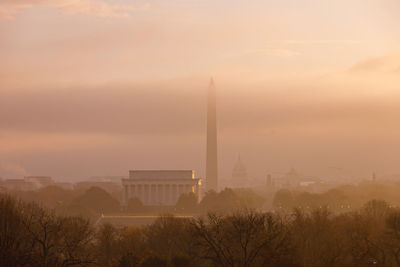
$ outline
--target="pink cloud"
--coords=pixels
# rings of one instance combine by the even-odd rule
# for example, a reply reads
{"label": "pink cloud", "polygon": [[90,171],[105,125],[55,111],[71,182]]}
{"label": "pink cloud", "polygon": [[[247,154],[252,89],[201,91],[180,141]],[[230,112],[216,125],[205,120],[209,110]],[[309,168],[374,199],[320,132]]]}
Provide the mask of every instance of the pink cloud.
{"label": "pink cloud", "polygon": [[399,70],[400,53],[398,52],[379,57],[369,58],[363,61],[357,63],[349,69],[350,72],[355,73],[372,73],[393,74],[397,74]]}
{"label": "pink cloud", "polygon": [[17,0],[13,1],[5,0],[0,3],[0,19],[13,19],[16,14],[25,9],[31,8],[35,6],[46,6],[55,8],[65,13],[73,15],[77,14],[81,14],[99,17],[104,17],[121,18],[128,17],[135,11],[149,8],[149,3],[145,3],[139,6],[133,5],[110,4],[100,0]]}

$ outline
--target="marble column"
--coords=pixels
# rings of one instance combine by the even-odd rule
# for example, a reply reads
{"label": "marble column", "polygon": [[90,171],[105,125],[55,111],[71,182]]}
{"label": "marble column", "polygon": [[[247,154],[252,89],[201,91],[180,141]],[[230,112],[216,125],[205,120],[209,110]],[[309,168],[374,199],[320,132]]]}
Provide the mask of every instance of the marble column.
{"label": "marble column", "polygon": [[145,196],[144,201],[147,206],[149,202],[149,197],[150,191],[149,193],[150,189],[148,184],[144,184],[144,194]]}
{"label": "marble column", "polygon": [[181,184],[178,185],[178,190],[177,199],[179,199],[179,198],[184,192],[184,186]]}
{"label": "marble column", "polygon": [[122,194],[123,204],[125,207],[127,204],[127,198],[126,200],[127,196],[126,197],[127,193],[127,186],[125,186],[127,185],[123,186]]}
{"label": "marble column", "polygon": [[160,205],[159,190],[159,186],[157,183],[155,186],[155,203],[156,205]]}
{"label": "marble column", "polygon": [[170,204],[175,204],[177,199],[177,193],[178,187],[177,189],[177,184],[172,184],[171,200],[172,203]]}
{"label": "marble column", "polygon": [[141,184],[139,184],[137,185],[138,189],[137,195],[141,202],[143,203],[143,189]]}
{"label": "marble column", "polygon": [[165,195],[166,203],[170,204],[171,200],[170,199],[170,185],[168,184],[166,185],[165,186]]}

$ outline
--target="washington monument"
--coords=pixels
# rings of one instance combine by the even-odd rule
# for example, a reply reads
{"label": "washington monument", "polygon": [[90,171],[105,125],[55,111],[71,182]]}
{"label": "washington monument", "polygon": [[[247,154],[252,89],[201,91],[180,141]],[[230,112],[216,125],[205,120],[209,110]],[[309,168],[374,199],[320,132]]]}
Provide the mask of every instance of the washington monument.
{"label": "washington monument", "polygon": [[213,78],[211,78],[209,87],[208,92],[207,120],[207,140],[206,163],[206,190],[218,190],[218,169],[217,146],[217,130],[216,107],[216,87],[215,89]]}

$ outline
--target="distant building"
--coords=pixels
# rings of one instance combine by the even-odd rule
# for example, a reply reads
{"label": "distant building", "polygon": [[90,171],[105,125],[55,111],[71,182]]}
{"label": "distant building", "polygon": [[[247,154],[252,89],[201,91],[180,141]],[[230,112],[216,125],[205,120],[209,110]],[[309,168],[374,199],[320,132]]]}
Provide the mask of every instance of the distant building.
{"label": "distant building", "polygon": [[275,183],[270,174],[268,174],[266,180],[266,189],[268,192],[272,192],[275,191]]}
{"label": "distant building", "polygon": [[300,186],[300,184],[304,179],[303,175],[298,172],[293,168],[291,168],[281,179],[281,181],[284,185],[286,187],[296,187]]}
{"label": "distant building", "polygon": [[138,198],[144,205],[151,206],[168,206],[175,205],[181,194],[193,192],[199,200],[200,194],[201,178],[195,178],[195,173],[191,170],[130,170],[128,179],[122,179],[122,184],[123,188],[122,193],[122,199],[123,205],[127,205],[129,198]]}
{"label": "distant building", "polygon": [[320,179],[316,177],[312,176],[303,175],[293,168],[290,169],[290,170],[281,177],[280,178],[275,180],[277,188],[300,189],[304,190],[307,189],[307,191],[311,192],[315,192],[320,191],[320,190],[323,186]]}
{"label": "distant building", "polygon": [[231,182],[228,186],[228,187],[237,188],[242,188],[247,186],[248,184],[247,169],[241,160],[240,154],[239,153],[237,161],[232,171],[232,177]]}
{"label": "distant building", "polygon": [[35,189],[39,189],[44,187],[49,186],[54,184],[52,177],[46,176],[25,176],[24,179],[26,182],[31,183],[35,185]]}
{"label": "distant building", "polygon": [[52,178],[47,176],[27,176],[23,178],[25,179],[7,179],[1,182],[2,187],[7,190],[26,191],[30,191],[37,190],[44,187],[49,186],[54,184],[54,182]]}
{"label": "distant building", "polygon": [[38,188],[36,186],[34,183],[27,181],[24,179],[7,179],[2,182],[2,186],[7,190],[16,191],[32,191]]}
{"label": "distant building", "polygon": [[89,181],[96,182],[110,182],[115,183],[120,185],[122,179],[127,178],[126,176],[94,176],[89,178]]}
{"label": "distant building", "polygon": [[372,177],[372,182],[374,182],[375,183],[377,179],[376,178],[376,174],[377,173],[373,172]]}

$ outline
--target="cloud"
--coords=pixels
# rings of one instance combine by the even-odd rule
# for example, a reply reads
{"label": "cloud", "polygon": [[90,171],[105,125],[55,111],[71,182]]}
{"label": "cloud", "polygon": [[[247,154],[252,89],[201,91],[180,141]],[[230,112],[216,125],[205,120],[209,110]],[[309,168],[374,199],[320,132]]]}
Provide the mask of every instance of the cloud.
{"label": "cloud", "polygon": [[[188,81],[172,83],[167,81],[151,85],[122,85],[111,83],[101,88],[97,86],[92,88],[78,87],[71,89],[54,88],[47,90],[21,91],[13,90],[1,93],[0,104],[0,157],[15,159],[24,164],[30,173],[46,174],[56,177],[83,177],[101,173],[125,173],[134,163],[137,168],[187,168],[198,170],[203,169],[206,117],[206,82],[194,86]],[[313,81],[288,88],[272,84],[263,86],[239,86],[232,83],[224,84],[217,76],[218,100],[218,125],[221,150],[222,174],[230,175],[231,165],[228,159],[240,151],[260,160],[254,162],[254,172],[258,175],[264,174],[266,161],[276,168],[285,168],[293,162],[306,169],[313,170],[315,165],[330,164],[361,169],[371,163],[370,151],[376,151],[381,161],[374,159],[376,164],[388,164],[385,155],[393,153],[392,159],[398,157],[398,137],[400,129],[396,121],[400,109],[398,93],[369,94],[362,88],[358,90],[346,84],[338,88],[328,84],[320,87]]]}
{"label": "cloud", "polygon": [[65,13],[73,15],[77,14],[81,14],[99,17],[105,17],[120,18],[129,17],[131,13],[140,9],[146,9],[149,7],[149,3],[145,3],[140,6],[132,5],[109,4],[109,3],[99,0],[17,0],[13,1],[9,0],[5,0],[0,3],[0,19],[13,19],[16,14],[25,9],[31,8],[35,6],[46,6],[55,8]]}
{"label": "cloud", "polygon": [[370,58],[368,59],[363,61],[355,64],[355,65],[350,68],[350,71],[355,72],[374,71],[380,70],[385,64],[385,58]]}
{"label": "cloud", "polygon": [[[25,153],[29,151],[65,151],[77,149],[92,149],[101,146],[115,146],[123,142],[125,145],[133,143],[135,141],[129,140],[126,136],[128,135],[122,135],[114,134],[114,135],[98,133],[71,133],[31,132],[3,132],[0,141],[1,146],[0,151],[0,155],[10,155],[10,153]],[[2,171],[7,170],[9,173],[11,169],[20,173],[23,173],[24,169],[15,164],[9,164],[0,160],[0,178]]]}
{"label": "cloud", "polygon": [[15,3],[9,2],[11,3],[4,2],[6,3],[0,3],[0,19],[6,19],[8,20],[13,19],[14,15],[24,9],[32,7],[32,5],[27,3]]}
{"label": "cloud", "polygon": [[250,54],[253,55],[253,54],[269,56],[284,57],[284,58],[289,57],[300,55],[300,53],[296,51],[287,49],[273,48],[269,48],[271,49],[264,49],[248,50],[246,54]]}
{"label": "cloud", "polygon": [[[162,136],[174,136],[182,138],[202,135],[205,131],[206,95],[206,86],[194,86],[189,83],[178,84],[166,82],[165,86],[123,86],[116,84],[110,84],[102,88],[91,88],[77,87],[73,90],[13,91],[4,92],[0,101],[0,120],[3,132],[18,133],[80,134],[100,135],[99,142],[108,142],[104,135],[114,135],[151,136],[156,139]],[[386,111],[391,114],[398,114],[398,101],[392,103],[388,100],[395,99],[389,91],[390,98],[379,98],[374,94],[368,95],[363,86],[362,94],[346,84],[341,86],[345,91],[327,84],[318,87],[313,80],[312,84],[298,84],[292,87],[276,86],[268,85],[254,88],[250,86],[218,85],[219,92],[218,107],[222,128],[232,133],[240,132],[244,129],[248,131],[258,132],[266,127],[291,131],[300,126],[317,129],[326,129],[336,123],[341,126],[336,129],[344,129],[354,122],[359,122],[355,125],[368,125],[372,119]],[[9,144],[18,144],[23,148],[28,138],[19,136],[13,141],[6,139],[2,140],[0,135],[0,147]],[[40,144],[47,142],[50,138],[46,136]],[[84,137],[88,142],[94,138]],[[38,141],[32,141],[32,145],[37,145]],[[21,144],[18,140],[25,140]]]}
{"label": "cloud", "polygon": [[379,57],[372,57],[365,60],[357,63],[348,70],[352,73],[374,73],[393,74],[397,74],[400,70],[399,66],[400,54],[399,53],[395,54],[391,54]]}
{"label": "cloud", "polygon": [[360,42],[361,41],[353,40],[337,40],[321,39],[318,39],[314,40],[279,40],[271,41],[270,43],[280,44],[291,45],[315,45],[315,44],[319,45],[334,44],[339,44],[350,45],[359,44]]}
{"label": "cloud", "polygon": [[[35,91],[29,92],[5,91],[0,100],[0,123],[5,126],[1,130],[10,131],[35,132],[39,131],[52,133],[57,132],[103,133],[134,134],[142,135],[153,134],[194,134],[202,127],[203,115],[205,107],[205,91],[187,90],[174,91],[163,86],[162,90],[158,88],[139,88],[135,86],[128,88],[118,88],[118,85],[111,85],[106,88],[75,88],[75,90],[43,90],[39,94]],[[188,98],[193,102],[188,106]],[[0,147],[2,142],[0,135]],[[12,104],[15,99],[16,103]]]}

